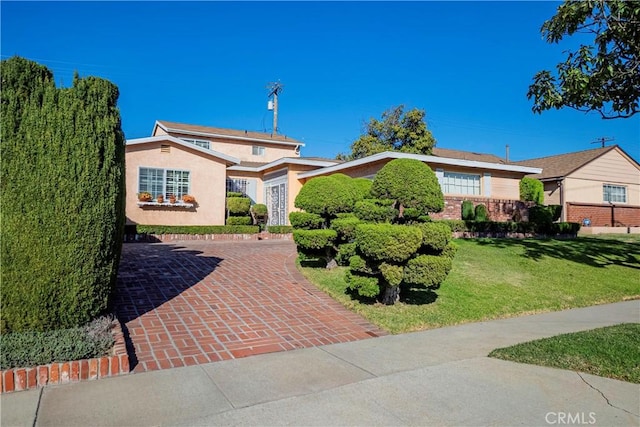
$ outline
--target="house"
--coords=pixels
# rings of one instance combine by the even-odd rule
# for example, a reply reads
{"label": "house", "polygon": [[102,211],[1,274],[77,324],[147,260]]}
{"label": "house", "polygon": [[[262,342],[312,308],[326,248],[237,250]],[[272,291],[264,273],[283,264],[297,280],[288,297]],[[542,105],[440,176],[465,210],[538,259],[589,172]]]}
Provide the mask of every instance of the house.
{"label": "house", "polygon": [[640,226],[640,164],[618,146],[611,146],[516,162],[518,165],[541,168],[542,172],[528,175],[543,182],[545,197],[544,203],[548,205],[555,204],[563,206],[561,220],[580,223],[594,227],[609,226],[623,226],[627,227]]}
{"label": "house", "polygon": [[[225,197],[227,191],[243,192],[254,202],[267,204],[269,212],[269,225],[288,225],[288,214],[293,211],[295,198],[303,184],[312,177],[340,172],[350,176],[372,178],[387,162],[397,158],[412,158],[425,162],[435,171],[445,195],[445,210],[438,217],[455,219],[460,217],[462,200],[485,204],[493,220],[508,220],[524,206],[519,200],[519,182],[523,176],[543,172],[538,167],[509,164],[499,157],[493,155],[435,148],[431,156],[392,152],[386,152],[347,162],[321,158],[303,157],[299,154],[304,143],[283,135],[200,126],[157,120],[150,137],[126,140],[126,215],[128,224],[185,225],[220,225],[225,223]],[[185,193],[195,197],[195,203],[182,203],[181,198]],[[141,201],[137,196],[144,191],[150,193],[153,200]],[[176,203],[168,202],[169,194],[178,198]],[[157,195],[162,195],[165,200],[158,204]]]}

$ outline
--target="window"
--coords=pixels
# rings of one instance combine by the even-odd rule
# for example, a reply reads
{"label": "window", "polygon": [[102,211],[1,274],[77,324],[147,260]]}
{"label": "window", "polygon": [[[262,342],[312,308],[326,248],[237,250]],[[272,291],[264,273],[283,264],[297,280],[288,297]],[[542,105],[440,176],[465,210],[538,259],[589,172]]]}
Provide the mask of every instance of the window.
{"label": "window", "polygon": [[189,194],[190,180],[190,172],[182,170],[175,170],[152,168],[147,168],[141,167],[139,170],[139,181],[138,192],[149,192],[154,198],[161,193],[167,198],[172,194],[179,199],[185,194]]}
{"label": "window", "polygon": [[264,156],[265,154],[265,147],[261,146],[253,146],[252,149],[252,154],[258,156]]}
{"label": "window", "polygon": [[247,192],[248,181],[247,179],[227,178],[226,183],[226,192],[234,192],[241,193],[246,196]]}
{"label": "window", "polygon": [[626,192],[626,186],[620,186],[608,184],[603,184],[603,198],[604,202],[615,203],[627,203]]}
{"label": "window", "polygon": [[480,195],[480,175],[466,174],[462,173],[446,172],[443,173],[441,184],[443,193],[448,194]]}
{"label": "window", "polygon": [[181,138],[184,141],[206,149],[210,149],[210,141],[206,140],[197,139]]}

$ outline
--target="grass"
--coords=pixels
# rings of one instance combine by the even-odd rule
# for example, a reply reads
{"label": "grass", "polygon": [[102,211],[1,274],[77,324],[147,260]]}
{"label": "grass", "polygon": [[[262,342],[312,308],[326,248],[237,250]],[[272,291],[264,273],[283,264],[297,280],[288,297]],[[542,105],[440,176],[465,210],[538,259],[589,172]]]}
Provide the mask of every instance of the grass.
{"label": "grass", "polygon": [[392,333],[401,333],[485,320],[573,308],[640,298],[640,239],[622,240],[614,238],[583,237],[569,240],[501,239],[456,239],[458,249],[452,270],[438,291],[423,289],[402,289],[401,302],[389,307],[370,301],[354,299],[347,293],[344,278],[346,267],[330,270],[304,267],[300,270],[311,282],[340,302],[378,326]]}
{"label": "grass", "polygon": [[637,340],[640,335],[640,323],[624,324],[581,332],[561,335],[554,337],[533,341],[495,350],[490,353],[490,357],[523,363],[573,370],[634,383],[640,383],[640,347]]}

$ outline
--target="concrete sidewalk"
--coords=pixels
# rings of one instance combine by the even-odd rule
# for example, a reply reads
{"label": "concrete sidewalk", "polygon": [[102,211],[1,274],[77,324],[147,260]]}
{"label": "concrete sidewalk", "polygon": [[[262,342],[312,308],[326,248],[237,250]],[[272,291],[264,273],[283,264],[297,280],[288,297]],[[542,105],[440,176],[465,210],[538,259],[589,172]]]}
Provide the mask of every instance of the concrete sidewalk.
{"label": "concrete sidewalk", "polygon": [[57,426],[254,425],[474,425],[553,425],[574,424],[640,426],[640,385],[568,371],[507,362],[485,357],[492,349],[530,340],[621,323],[640,322],[640,300],[620,303],[450,327],[426,331],[256,356],[195,366],[157,371],[7,394],[0,397],[2,426]]}

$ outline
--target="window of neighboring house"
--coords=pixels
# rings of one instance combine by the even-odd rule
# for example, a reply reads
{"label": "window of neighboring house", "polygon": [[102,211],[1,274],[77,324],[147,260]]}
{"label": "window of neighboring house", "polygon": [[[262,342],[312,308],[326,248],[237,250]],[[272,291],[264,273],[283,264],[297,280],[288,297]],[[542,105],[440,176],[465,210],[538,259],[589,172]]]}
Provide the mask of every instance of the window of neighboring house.
{"label": "window of neighboring house", "polygon": [[248,181],[247,179],[227,178],[226,183],[226,192],[234,192],[241,193],[246,196],[247,192]]}
{"label": "window of neighboring house", "polygon": [[455,194],[476,195],[480,195],[480,175],[451,172],[444,171],[441,182],[442,190],[444,194]]}
{"label": "window of neighboring house", "polygon": [[252,149],[252,154],[258,156],[264,156],[265,154],[265,147],[261,146],[253,146]]}
{"label": "window of neighboring house", "polygon": [[210,149],[210,141],[206,140],[197,139],[181,138],[184,141],[206,149]]}
{"label": "window of neighboring house", "polygon": [[159,193],[167,197],[172,194],[179,199],[185,194],[189,194],[190,186],[190,172],[182,170],[161,169],[155,168],[147,168],[141,167],[139,170],[139,181],[138,192],[149,192],[155,199]]}
{"label": "window of neighboring house", "polygon": [[626,191],[626,187],[622,186],[607,184],[603,184],[603,198],[604,202],[617,203],[627,203]]}

